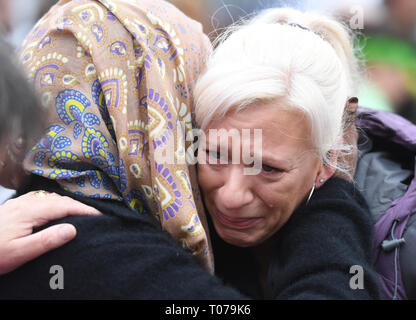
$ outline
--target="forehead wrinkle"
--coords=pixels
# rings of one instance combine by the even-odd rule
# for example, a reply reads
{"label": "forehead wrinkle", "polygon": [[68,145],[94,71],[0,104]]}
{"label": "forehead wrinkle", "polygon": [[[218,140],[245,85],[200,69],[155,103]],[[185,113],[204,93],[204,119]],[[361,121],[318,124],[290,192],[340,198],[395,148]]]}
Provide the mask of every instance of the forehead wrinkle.
{"label": "forehead wrinkle", "polygon": [[[262,129],[262,155],[268,154],[267,158],[277,162],[288,161],[273,155],[285,152],[287,155],[287,149],[291,150],[290,146],[297,141],[300,143],[294,148],[296,152],[290,151],[291,156],[289,161],[296,162],[300,159],[307,153],[314,150],[311,144],[310,131],[310,125],[305,113],[299,109],[282,106],[277,106],[273,103],[259,105],[258,107],[253,105],[237,112],[233,112],[226,115],[218,121],[213,122],[204,130],[209,142],[209,129],[219,129],[224,128],[225,130],[236,129],[241,133],[243,129],[250,129],[250,139],[253,137],[253,129]],[[228,148],[230,149],[233,140],[229,138]],[[285,149],[275,150],[280,146],[286,147]],[[251,151],[254,144],[250,141]],[[239,143],[242,144],[242,135]],[[271,149],[271,152],[264,152]],[[288,120],[292,123],[287,124]]]}
{"label": "forehead wrinkle", "polygon": [[[263,159],[269,159],[278,163],[286,162],[293,166],[302,161],[305,156],[309,155],[310,152],[314,152],[314,148],[312,146],[309,131],[309,125],[305,132],[304,130],[306,115],[299,110],[300,116],[295,118],[293,123],[290,127],[291,129],[295,128],[296,131],[292,133],[288,132],[289,129],[282,129],[280,121],[270,117],[270,126],[263,129]],[[288,156],[289,154],[289,159],[282,159],[279,153]],[[289,147],[298,141],[299,143],[293,148]],[[280,133],[280,137],[276,132],[276,131]],[[308,122],[306,122],[307,126]]]}
{"label": "forehead wrinkle", "polygon": [[[305,141],[310,140],[310,125],[308,120],[306,117],[305,113],[298,109],[282,109],[280,110],[290,112],[293,116],[293,112],[298,115],[294,117],[289,115],[290,120],[294,120],[290,126],[291,129],[296,128],[296,132],[291,133],[281,127],[282,123],[280,117],[278,120],[274,117],[269,118],[271,126],[265,128],[271,130],[274,132],[278,131],[283,135],[289,138],[297,140],[303,140]],[[307,126],[305,134],[303,134],[307,137],[303,137],[296,135],[303,127]]]}

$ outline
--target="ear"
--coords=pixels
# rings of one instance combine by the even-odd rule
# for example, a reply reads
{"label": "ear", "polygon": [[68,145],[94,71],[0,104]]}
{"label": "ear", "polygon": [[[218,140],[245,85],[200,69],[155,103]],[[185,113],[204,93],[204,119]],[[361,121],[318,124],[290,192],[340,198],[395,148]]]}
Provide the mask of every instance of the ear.
{"label": "ear", "polygon": [[321,163],[318,170],[315,182],[315,188],[318,189],[329,179],[333,176],[336,171],[337,153],[336,151],[332,150],[328,152],[331,154],[330,159],[330,164],[327,164]]}

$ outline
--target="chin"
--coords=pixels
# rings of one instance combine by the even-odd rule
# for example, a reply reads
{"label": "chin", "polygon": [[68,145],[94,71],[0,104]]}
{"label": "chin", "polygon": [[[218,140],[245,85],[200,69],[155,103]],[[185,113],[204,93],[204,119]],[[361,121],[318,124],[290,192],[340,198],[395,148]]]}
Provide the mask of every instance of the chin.
{"label": "chin", "polygon": [[218,232],[218,229],[217,232],[219,236],[219,237],[227,243],[234,246],[246,248],[250,247],[254,247],[262,243],[262,240],[258,237],[254,237],[249,235],[243,234],[234,235],[232,234],[228,234],[231,232]]}

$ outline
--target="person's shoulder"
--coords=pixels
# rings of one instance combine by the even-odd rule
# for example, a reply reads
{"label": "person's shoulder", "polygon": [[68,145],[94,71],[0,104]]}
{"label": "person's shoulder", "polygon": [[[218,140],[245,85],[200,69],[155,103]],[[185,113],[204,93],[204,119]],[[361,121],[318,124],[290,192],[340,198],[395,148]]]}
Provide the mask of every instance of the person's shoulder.
{"label": "person's shoulder", "polygon": [[367,203],[362,195],[352,182],[349,182],[341,178],[333,177],[326,182],[322,187],[315,191],[311,197],[310,201],[302,203],[297,209],[294,215],[297,219],[303,219],[310,216],[304,213],[310,212],[315,219],[321,216],[329,220],[333,219],[346,218],[349,220],[355,216],[361,217],[361,219],[367,223],[372,224],[371,214]]}
{"label": "person's shoulder", "polygon": [[354,183],[341,178],[335,177],[331,177],[316,193],[315,198],[319,200],[336,200],[343,201],[356,202],[359,206],[367,207],[367,204],[363,196]]}
{"label": "person's shoulder", "polygon": [[[372,255],[372,242],[373,226],[370,213],[358,192],[352,183],[337,178],[328,182],[312,196],[310,201],[302,205],[297,209],[278,233],[276,250],[272,257],[273,265],[271,273],[274,282],[272,286],[276,297],[282,298],[311,299],[366,299],[378,297],[377,278],[371,263]],[[365,290],[361,291],[352,291],[348,286],[349,276],[348,269],[355,264],[363,267],[367,276]],[[325,287],[320,286],[325,282]],[[310,290],[304,290],[305,286]]]}
{"label": "person's shoulder", "polygon": [[332,239],[333,243],[343,247],[345,241],[353,239],[356,241],[357,247],[370,247],[373,231],[373,221],[367,204],[357,188],[355,188],[354,184],[339,178],[330,178],[325,185],[314,193],[309,202],[305,203],[298,207],[282,230],[291,239],[296,236],[304,241],[311,241],[320,245],[328,245],[328,239]]}
{"label": "person's shoulder", "polygon": [[41,227],[45,228],[51,225],[63,223],[69,223],[75,226],[77,233],[76,238],[67,244],[68,249],[72,247],[76,249],[88,252],[92,246],[96,248],[99,243],[101,245],[97,250],[111,251],[115,247],[120,247],[127,243],[135,243],[139,244],[145,242],[161,243],[168,245],[173,242],[172,239],[162,232],[160,226],[152,215],[148,211],[138,213],[130,209],[121,202],[115,201],[101,200],[77,197],[76,199],[99,210],[103,214],[96,216],[73,215],[51,222]]}
{"label": "person's shoulder", "polygon": [[71,216],[54,223],[67,222],[73,224],[77,230],[76,238],[60,248],[46,254],[37,260],[37,266],[29,271],[30,276],[53,264],[62,266],[65,271],[65,280],[68,285],[65,290],[65,297],[77,298],[102,298],[177,299],[226,297],[241,297],[237,292],[220,284],[218,280],[210,275],[199,265],[194,257],[178,245],[168,233],[164,232],[147,216],[140,216],[136,219],[127,219],[121,216],[112,214],[109,209],[100,216]]}
{"label": "person's shoulder", "polygon": [[[95,208],[101,212],[102,216],[94,216],[72,215],[59,220],[53,221],[42,227],[44,228],[52,224],[67,222],[75,225],[80,231],[84,228],[89,228],[90,234],[95,231],[99,232],[107,226],[115,227],[116,226],[122,227],[123,226],[133,229],[138,227],[143,228],[158,229],[159,227],[156,218],[146,204],[142,203],[142,208],[141,212],[137,212],[131,209],[125,202],[109,199],[96,198],[70,192],[62,189],[57,182],[39,176],[31,175],[27,185],[17,190],[15,198],[30,191],[41,190],[52,193],[56,193],[62,196],[66,196]],[[83,235],[78,233],[78,236]],[[112,230],[118,230],[116,228]]]}

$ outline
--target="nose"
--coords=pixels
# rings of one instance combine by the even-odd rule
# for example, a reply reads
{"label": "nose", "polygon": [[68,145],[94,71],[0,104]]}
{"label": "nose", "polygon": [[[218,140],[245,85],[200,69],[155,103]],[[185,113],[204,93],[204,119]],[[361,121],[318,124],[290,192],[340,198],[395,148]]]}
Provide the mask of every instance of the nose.
{"label": "nose", "polygon": [[252,176],[248,175],[244,175],[243,167],[242,169],[237,165],[228,165],[229,169],[224,183],[222,187],[218,189],[217,199],[219,200],[218,206],[220,210],[232,210],[239,209],[247,205],[253,201],[254,197],[251,187],[251,182]]}

